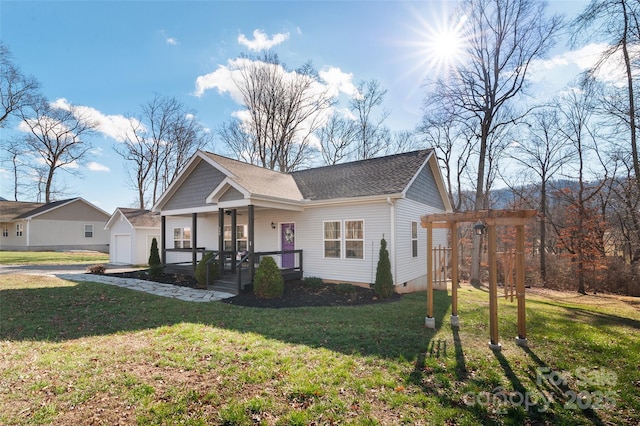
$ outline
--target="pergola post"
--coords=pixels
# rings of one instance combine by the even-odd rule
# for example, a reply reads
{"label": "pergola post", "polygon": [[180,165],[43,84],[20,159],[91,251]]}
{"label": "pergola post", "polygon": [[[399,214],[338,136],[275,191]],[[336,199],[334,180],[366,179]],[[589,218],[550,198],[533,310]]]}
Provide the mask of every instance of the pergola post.
{"label": "pergola post", "polygon": [[489,348],[496,350],[500,350],[501,346],[499,342],[498,325],[498,303],[497,299],[498,295],[497,286],[497,252],[496,227],[495,220],[489,219],[487,221],[488,251],[489,269],[489,310],[490,341]]}
{"label": "pergola post", "polygon": [[428,328],[435,329],[435,320],[433,312],[433,257],[432,244],[433,236],[433,225],[430,221],[426,226],[427,236],[427,306],[427,316],[425,319],[425,326]]}
{"label": "pergola post", "polygon": [[529,345],[526,336],[526,322],[525,299],[525,282],[524,259],[524,225],[520,224],[516,226],[516,289],[517,307],[518,329],[518,335],[516,339],[516,345],[525,347]]}
{"label": "pergola post", "polygon": [[451,267],[452,295],[452,312],[450,322],[452,327],[459,327],[458,308],[458,294],[457,290],[458,282],[458,227],[456,222],[452,222],[450,225],[451,241]]}

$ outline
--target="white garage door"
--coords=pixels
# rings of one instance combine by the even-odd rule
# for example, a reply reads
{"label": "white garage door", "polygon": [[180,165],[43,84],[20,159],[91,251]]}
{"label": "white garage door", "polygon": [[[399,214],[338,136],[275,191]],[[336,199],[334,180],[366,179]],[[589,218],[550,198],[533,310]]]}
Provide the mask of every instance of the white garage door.
{"label": "white garage door", "polygon": [[115,263],[130,264],[132,263],[131,254],[131,235],[115,235]]}

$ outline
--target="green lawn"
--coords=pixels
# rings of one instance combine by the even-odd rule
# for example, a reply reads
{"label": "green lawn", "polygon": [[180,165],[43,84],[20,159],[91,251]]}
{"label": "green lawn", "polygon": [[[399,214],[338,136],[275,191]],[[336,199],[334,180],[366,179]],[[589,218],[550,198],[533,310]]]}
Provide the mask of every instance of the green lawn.
{"label": "green lawn", "polygon": [[24,252],[0,251],[0,264],[11,265],[35,265],[40,264],[45,265],[68,264],[78,264],[85,263],[89,264],[98,263],[109,263],[109,255],[104,253],[94,252],[56,252],[52,251],[48,252]]}
{"label": "green lawn", "polygon": [[636,299],[549,292],[527,295],[527,314],[530,348],[516,347],[516,305],[502,298],[499,303],[501,353],[488,349],[488,291],[465,286],[459,290],[460,329],[449,327],[450,297],[446,292],[435,292],[437,330],[425,329],[426,293],[406,295],[398,302],[356,307],[277,309],[270,310],[238,307],[217,302],[203,304],[183,302],[100,284],[70,282],[51,277],[0,275],[0,424],[260,424],[486,424],[637,424],[640,420],[640,301]]}

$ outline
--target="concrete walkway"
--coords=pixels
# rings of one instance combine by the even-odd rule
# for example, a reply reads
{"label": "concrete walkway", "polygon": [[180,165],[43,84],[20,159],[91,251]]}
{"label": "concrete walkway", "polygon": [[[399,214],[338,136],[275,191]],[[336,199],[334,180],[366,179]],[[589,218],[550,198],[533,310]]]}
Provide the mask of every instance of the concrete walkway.
{"label": "concrete walkway", "polygon": [[[216,301],[234,296],[233,294],[219,291],[195,289],[168,284],[163,284],[145,280],[115,277],[104,275],[86,274],[87,265],[1,265],[0,274],[14,273],[55,276],[62,279],[79,282],[93,282],[112,285],[159,296],[172,298],[190,302],[207,302]],[[134,270],[131,268],[126,268],[116,265],[107,265],[107,272],[113,273]]]}

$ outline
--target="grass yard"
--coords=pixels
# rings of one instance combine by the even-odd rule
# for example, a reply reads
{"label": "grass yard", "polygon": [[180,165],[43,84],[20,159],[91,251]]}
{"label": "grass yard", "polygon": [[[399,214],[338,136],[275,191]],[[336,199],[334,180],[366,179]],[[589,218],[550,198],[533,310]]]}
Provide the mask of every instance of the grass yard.
{"label": "grass yard", "polygon": [[53,251],[47,252],[26,252],[0,251],[0,265],[55,265],[78,264],[85,263],[89,264],[100,263],[109,263],[109,255],[106,253],[77,251],[79,252],[57,252]]}
{"label": "grass yard", "polygon": [[71,282],[53,278],[3,274],[0,278],[0,424],[219,424],[224,425],[281,424],[382,424],[639,424],[640,416],[640,299],[533,291],[527,297],[529,349],[516,347],[516,305],[502,298],[499,303],[501,353],[488,349],[488,292],[464,285],[459,292],[460,329],[449,327],[450,297],[446,292],[435,292],[437,330],[425,329],[426,293],[406,295],[398,302],[356,307],[276,309],[245,308],[221,303],[187,303],[100,284]]}

